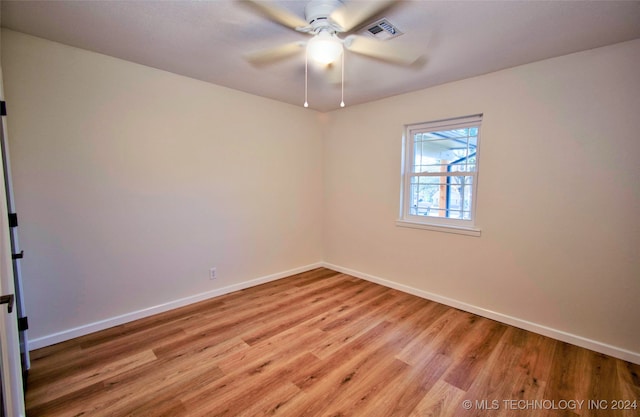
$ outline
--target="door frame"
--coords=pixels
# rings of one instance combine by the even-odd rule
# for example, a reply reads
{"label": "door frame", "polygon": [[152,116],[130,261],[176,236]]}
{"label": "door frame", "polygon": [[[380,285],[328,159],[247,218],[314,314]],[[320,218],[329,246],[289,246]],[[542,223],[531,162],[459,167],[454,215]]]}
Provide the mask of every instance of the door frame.
{"label": "door frame", "polygon": [[[20,355],[19,336],[17,322],[17,309],[13,308],[10,314],[7,305],[0,305],[0,365],[1,371],[0,376],[1,380],[4,410],[0,410],[7,416],[23,417],[26,415],[25,410],[22,370]],[[0,157],[0,170],[2,177],[0,184],[0,295],[15,294],[14,281],[14,274],[11,243],[10,238],[9,217],[6,197],[6,190],[4,178],[4,164]],[[2,141],[7,136],[6,116],[0,116],[0,132]],[[0,65],[0,100],[4,102],[4,91],[2,81],[2,69]]]}

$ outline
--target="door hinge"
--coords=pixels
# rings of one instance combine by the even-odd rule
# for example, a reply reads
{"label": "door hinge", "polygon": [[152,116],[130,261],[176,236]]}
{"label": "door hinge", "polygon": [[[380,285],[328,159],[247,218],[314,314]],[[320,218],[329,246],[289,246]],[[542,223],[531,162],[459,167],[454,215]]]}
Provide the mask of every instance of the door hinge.
{"label": "door hinge", "polygon": [[6,116],[7,114],[6,106],[6,102],[4,101],[0,101],[0,116]]}
{"label": "door hinge", "polygon": [[9,213],[8,217],[9,219],[9,226],[10,228],[14,228],[18,226],[18,220],[17,213]]}
{"label": "door hinge", "polygon": [[18,330],[20,331],[24,331],[28,330],[29,326],[28,321],[28,317],[21,317],[17,319],[18,323]]}

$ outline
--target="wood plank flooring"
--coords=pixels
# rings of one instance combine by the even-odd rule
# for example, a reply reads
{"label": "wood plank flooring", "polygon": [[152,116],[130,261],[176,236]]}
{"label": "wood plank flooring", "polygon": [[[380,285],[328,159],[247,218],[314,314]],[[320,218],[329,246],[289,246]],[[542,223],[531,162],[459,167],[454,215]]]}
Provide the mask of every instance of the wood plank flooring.
{"label": "wood plank flooring", "polygon": [[[479,416],[574,416],[640,416],[640,366],[558,341],[326,269],[321,268],[133,322],[32,352],[32,361],[26,398],[28,416],[335,416],[448,416],[452,417]],[[611,410],[615,405],[629,410]]]}

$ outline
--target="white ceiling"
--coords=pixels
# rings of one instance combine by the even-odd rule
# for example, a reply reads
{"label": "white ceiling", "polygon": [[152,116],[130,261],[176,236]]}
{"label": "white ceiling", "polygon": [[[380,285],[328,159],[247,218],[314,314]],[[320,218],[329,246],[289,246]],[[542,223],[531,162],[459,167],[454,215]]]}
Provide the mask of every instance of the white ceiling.
{"label": "white ceiling", "polygon": [[[238,0],[195,1],[2,1],[1,22],[3,27],[254,94],[297,105],[304,103],[304,53],[268,65],[253,66],[244,59],[243,53],[304,39],[308,36],[270,22]],[[348,52],[345,58],[345,101],[348,106],[561,55],[640,38],[640,1],[404,1],[385,13],[385,17],[405,34],[387,41],[412,47],[425,55],[426,63],[412,67],[401,67]],[[329,81],[326,72],[311,65],[309,75],[309,106],[322,112],[340,108],[340,85]],[[303,18],[306,1],[273,1]]]}

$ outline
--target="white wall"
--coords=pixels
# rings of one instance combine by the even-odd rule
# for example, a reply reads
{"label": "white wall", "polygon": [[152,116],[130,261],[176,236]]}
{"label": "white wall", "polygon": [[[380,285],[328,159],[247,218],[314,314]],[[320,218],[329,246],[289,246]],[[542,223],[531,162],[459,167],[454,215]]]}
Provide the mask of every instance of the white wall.
{"label": "white wall", "polygon": [[[640,237],[639,144],[635,122],[640,110],[640,87],[636,70],[640,65],[640,40],[549,60],[325,114],[321,114],[9,31],[2,31],[2,58],[10,115],[11,150],[22,246],[26,254],[23,264],[31,339],[52,341],[50,335],[165,303],[321,262],[421,293],[434,295],[515,321],[571,335],[640,359]],[[399,208],[401,133],[404,124],[484,112],[478,198],[478,223],[483,232],[480,238],[395,227]],[[207,280],[208,267],[218,266],[219,280]]]}
{"label": "white wall", "polygon": [[[610,345],[640,355],[640,162],[640,143],[637,122],[640,112],[640,40],[535,63],[331,113],[324,148],[325,201],[324,246],[326,262],[371,276],[523,321],[528,321],[601,344]],[[482,237],[474,237],[397,227],[399,204],[402,125],[467,115],[483,113],[477,216]]]}
{"label": "white wall", "polygon": [[[143,66],[13,32],[3,31],[2,58],[9,111],[10,144],[21,241],[25,254],[23,272],[31,338],[36,340],[128,313],[305,266],[321,261],[322,160],[321,127],[318,113],[250,95]],[[217,266],[218,279],[210,282],[208,275],[210,266]]]}

